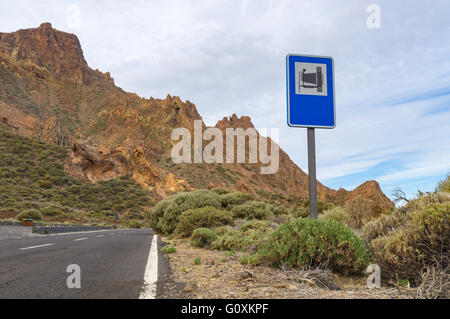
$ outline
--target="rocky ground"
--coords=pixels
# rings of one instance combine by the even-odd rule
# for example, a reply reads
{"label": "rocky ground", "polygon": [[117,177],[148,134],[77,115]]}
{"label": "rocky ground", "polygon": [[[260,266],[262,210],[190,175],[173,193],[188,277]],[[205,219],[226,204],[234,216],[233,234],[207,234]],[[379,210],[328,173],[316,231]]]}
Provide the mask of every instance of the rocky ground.
{"label": "rocky ground", "polygon": [[[366,277],[362,276],[352,277],[343,277],[324,270],[314,270],[306,271],[282,269],[282,270],[266,266],[259,266],[253,267],[241,265],[238,260],[239,254],[229,255],[224,252],[202,249],[191,247],[187,240],[171,240],[163,238],[164,242],[173,244],[178,252],[165,256],[169,261],[172,274],[171,281],[167,282],[163,288],[164,293],[159,297],[166,298],[271,298],[295,298],[299,299],[308,298],[329,298],[334,299],[367,298],[395,299],[402,298],[414,298],[415,294],[412,289],[400,287],[383,287],[379,289],[369,290],[366,286]],[[195,263],[196,258],[200,258],[200,264]]]}

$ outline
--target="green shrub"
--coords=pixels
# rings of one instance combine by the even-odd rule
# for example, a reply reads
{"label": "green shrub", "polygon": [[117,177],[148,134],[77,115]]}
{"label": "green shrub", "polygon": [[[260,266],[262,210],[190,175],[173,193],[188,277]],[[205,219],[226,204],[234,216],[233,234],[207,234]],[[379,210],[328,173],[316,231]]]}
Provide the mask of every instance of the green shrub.
{"label": "green shrub", "polygon": [[17,215],[16,217],[18,220],[29,219],[38,220],[42,220],[43,216],[41,212],[35,209],[27,209],[29,210],[25,210]]}
{"label": "green shrub", "polygon": [[133,228],[138,229],[142,227],[142,225],[139,221],[135,220],[130,220],[129,222],[128,220],[126,224],[128,228]]}
{"label": "green shrub", "polygon": [[253,248],[253,250],[257,250],[267,239],[270,234],[273,230],[272,226],[266,221],[251,221],[242,225],[238,230],[230,229],[219,236],[213,243],[213,249],[235,251],[237,250],[244,251],[249,248]]}
{"label": "green shrub", "polygon": [[217,236],[221,236],[224,235],[230,231],[230,228],[226,226],[220,226],[222,227],[218,227],[214,229],[214,231]]}
{"label": "green shrub", "polygon": [[190,209],[199,208],[208,206],[220,209],[222,206],[219,200],[219,195],[213,192],[202,190],[199,191],[180,193],[163,200],[156,204],[147,217],[151,219],[151,225],[154,230],[164,234],[169,234],[173,233],[178,225],[179,217],[181,213]]}
{"label": "green shrub", "polygon": [[53,187],[53,185],[52,181],[46,180],[40,180],[38,183],[39,187],[46,189],[49,189]]}
{"label": "green shrub", "polygon": [[230,190],[219,188],[213,188],[215,189],[211,189],[211,191],[219,195],[227,194],[230,193]]}
{"label": "green shrub", "polygon": [[349,217],[350,217],[348,213],[341,207],[337,206],[328,210],[326,210],[320,215],[319,216],[320,219],[324,219],[327,220],[332,219],[339,222],[343,224],[347,224]]}
{"label": "green shrub", "polygon": [[371,241],[377,238],[388,234],[395,230],[406,216],[407,215],[399,214],[398,211],[392,214],[384,214],[380,215],[380,217],[369,222],[364,225],[361,235],[361,237],[364,241],[369,248],[369,246]]}
{"label": "green shrub", "polygon": [[200,265],[201,263],[201,259],[199,258],[195,258],[194,261],[195,266],[196,265]]}
{"label": "green shrub", "polygon": [[427,268],[437,266],[445,270],[449,266],[450,246],[450,202],[436,203],[424,208],[400,217],[398,215],[394,215],[395,220],[386,219],[383,225],[395,225],[395,227],[389,231],[379,231],[380,236],[370,235],[368,229],[365,236],[369,241],[369,247],[373,261],[381,267],[383,277],[392,279],[399,278],[407,279],[414,284],[418,284],[421,279],[420,274]]}
{"label": "green shrub", "polygon": [[272,205],[259,201],[250,201],[252,202],[247,202],[243,204],[232,207],[232,211],[235,218],[243,218],[248,220],[257,219],[265,219],[272,214],[274,209]]}
{"label": "green shrub", "polygon": [[334,271],[345,274],[357,273],[363,270],[368,264],[369,259],[363,242],[346,226],[333,220],[319,220],[304,218],[287,223],[277,228],[272,234],[269,239],[259,251],[262,257],[275,266],[285,265],[291,267],[299,267],[308,266],[317,267],[325,265]]}
{"label": "green shrub", "polygon": [[213,249],[222,250],[235,250],[233,251],[239,250],[243,250],[250,244],[248,239],[246,239],[244,235],[240,232],[236,230],[229,230],[226,234],[219,236],[213,243],[212,247]]}
{"label": "green shrub", "polygon": [[288,213],[289,215],[295,218],[306,218],[310,216],[309,209],[308,207],[295,207],[290,209],[289,208]]}
{"label": "green shrub", "polygon": [[261,259],[262,258],[258,255],[255,254],[251,255],[244,255],[239,257],[239,262],[244,265],[256,266],[260,261]]}
{"label": "green shrub", "polygon": [[167,245],[167,246],[162,247],[160,251],[163,253],[169,254],[172,253],[176,253],[177,251],[175,247]]}
{"label": "green shrub", "polygon": [[198,228],[196,229],[195,229],[192,235],[191,240],[190,242],[192,246],[197,247],[202,247],[209,246],[211,245],[213,241],[217,239],[217,235],[210,229],[206,228]]}
{"label": "green shrub", "polygon": [[266,233],[272,231],[274,228],[268,221],[254,220],[250,221],[249,221],[239,227],[240,231],[246,233],[253,230],[262,233]]}
{"label": "green shrub", "polygon": [[246,194],[238,192],[231,192],[233,193],[229,193],[220,195],[220,201],[223,207],[225,208],[229,208],[233,206],[242,204],[248,200],[252,197],[248,194]]}
{"label": "green shrub", "polygon": [[53,217],[61,215],[65,213],[65,209],[64,211],[61,207],[52,205],[49,205],[41,209],[42,213],[44,216]]}
{"label": "green shrub", "polygon": [[209,206],[200,208],[190,209],[184,212],[180,215],[178,224],[175,232],[180,235],[186,237],[191,236],[192,232],[197,228],[202,227],[212,228],[214,227],[233,224],[233,216],[231,212],[226,210],[222,210]]}
{"label": "green shrub", "polygon": [[279,205],[275,206],[273,206],[273,214],[277,216],[282,215],[287,215],[289,211],[286,207]]}
{"label": "green shrub", "polygon": [[[310,216],[309,207],[309,199],[304,200],[304,199],[289,198],[295,203],[296,203],[294,207],[293,207],[288,210],[288,214],[296,218],[305,218]],[[318,200],[317,205],[317,210],[319,215],[323,213],[325,211],[334,208],[334,205],[331,203],[325,202],[321,200]]]}

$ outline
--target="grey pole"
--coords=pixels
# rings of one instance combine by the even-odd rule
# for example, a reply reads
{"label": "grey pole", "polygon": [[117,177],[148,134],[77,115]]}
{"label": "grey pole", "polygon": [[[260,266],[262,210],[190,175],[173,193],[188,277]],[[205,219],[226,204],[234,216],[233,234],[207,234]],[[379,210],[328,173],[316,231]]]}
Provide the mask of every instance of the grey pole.
{"label": "grey pole", "polygon": [[310,217],[316,219],[318,218],[317,203],[316,176],[316,169],[315,146],[315,128],[307,128],[308,152],[308,163],[309,185],[309,203]]}

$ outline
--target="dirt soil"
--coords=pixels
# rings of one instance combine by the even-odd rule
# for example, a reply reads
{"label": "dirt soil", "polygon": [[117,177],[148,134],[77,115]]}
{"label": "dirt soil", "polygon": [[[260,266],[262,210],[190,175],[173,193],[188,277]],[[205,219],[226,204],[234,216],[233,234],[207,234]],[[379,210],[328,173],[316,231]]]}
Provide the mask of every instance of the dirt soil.
{"label": "dirt soil", "polygon": [[[254,299],[258,298],[303,299],[327,298],[334,299],[370,298],[393,299],[415,298],[415,293],[413,289],[402,287],[385,287],[369,290],[366,286],[366,279],[364,275],[352,277],[340,276],[324,270],[316,270],[304,271],[298,270],[278,269],[267,266],[257,266],[253,267],[240,264],[238,260],[241,252],[230,256],[224,252],[191,247],[188,240],[184,239],[171,240],[167,238],[161,238],[164,242],[176,247],[177,252],[165,256],[169,261],[171,272],[171,282],[164,287],[165,293],[160,297],[165,298],[196,298],[200,299],[209,298],[218,299],[249,298]],[[193,263],[196,258],[200,258],[200,264]]]}

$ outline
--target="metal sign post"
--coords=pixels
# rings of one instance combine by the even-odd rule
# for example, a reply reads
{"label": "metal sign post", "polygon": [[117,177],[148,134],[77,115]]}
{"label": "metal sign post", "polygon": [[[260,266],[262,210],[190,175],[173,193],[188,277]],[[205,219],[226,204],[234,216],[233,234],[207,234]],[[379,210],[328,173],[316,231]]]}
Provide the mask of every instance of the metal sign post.
{"label": "metal sign post", "polygon": [[308,164],[309,186],[309,203],[310,217],[316,219],[318,218],[317,203],[316,176],[316,169],[315,146],[315,128],[307,128],[308,157]]}
{"label": "metal sign post", "polygon": [[335,103],[334,72],[334,60],[330,57],[310,56],[289,54],[286,58],[287,82],[287,122],[289,126],[307,128],[308,156],[309,192],[309,202],[310,218],[318,218],[317,204],[316,173],[315,128],[333,128],[336,126]]}

